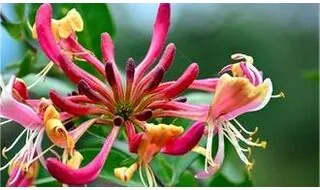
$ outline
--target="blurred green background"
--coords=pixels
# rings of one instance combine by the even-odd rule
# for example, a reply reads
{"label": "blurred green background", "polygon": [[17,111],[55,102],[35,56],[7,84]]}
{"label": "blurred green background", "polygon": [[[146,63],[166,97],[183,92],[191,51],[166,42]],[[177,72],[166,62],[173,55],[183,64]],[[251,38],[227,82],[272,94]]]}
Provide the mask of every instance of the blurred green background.
{"label": "blurred green background", "polygon": [[[191,62],[197,62],[200,66],[200,78],[216,76],[217,72],[225,65],[231,63],[230,55],[239,52],[247,54],[254,57],[256,67],[263,70],[265,77],[270,77],[273,82],[275,94],[282,91],[286,94],[286,99],[273,99],[266,108],[258,112],[246,114],[238,118],[244,126],[250,129],[259,126],[258,136],[268,141],[268,146],[266,150],[255,149],[253,155],[256,164],[252,174],[252,185],[257,186],[319,186],[319,47],[319,6],[315,4],[172,4],[172,13],[171,28],[167,42],[173,42],[178,47],[175,62],[166,76],[166,80],[176,79]],[[108,9],[112,18],[103,17],[105,9],[96,8],[94,4],[87,7],[92,10],[98,15],[101,13],[101,19],[87,17],[87,22],[83,34],[100,29],[96,26],[102,25],[112,32],[115,44],[117,65],[123,70],[125,62],[130,56],[139,61],[143,59],[149,45],[153,23],[157,8],[156,4],[109,4]],[[6,69],[9,64],[19,61],[25,54],[26,46],[23,40],[14,40],[2,26],[1,29],[1,74],[5,75],[17,71],[14,66],[10,71]],[[1,147],[7,146],[14,140],[20,128],[16,126],[12,127],[4,126],[1,128]],[[20,17],[15,14],[15,8],[13,4],[1,4],[1,12],[12,21],[18,21]],[[92,36],[97,41],[85,43],[85,47],[93,50],[98,56],[99,36]],[[239,162],[239,166],[243,167],[231,147],[227,154],[235,162]],[[65,88],[69,87],[69,83],[63,82]],[[38,58],[36,62],[41,62],[45,58]],[[81,15],[85,18],[86,11]],[[228,170],[225,166],[222,170]],[[108,22],[113,25],[107,26]],[[55,74],[51,73],[54,79]]]}

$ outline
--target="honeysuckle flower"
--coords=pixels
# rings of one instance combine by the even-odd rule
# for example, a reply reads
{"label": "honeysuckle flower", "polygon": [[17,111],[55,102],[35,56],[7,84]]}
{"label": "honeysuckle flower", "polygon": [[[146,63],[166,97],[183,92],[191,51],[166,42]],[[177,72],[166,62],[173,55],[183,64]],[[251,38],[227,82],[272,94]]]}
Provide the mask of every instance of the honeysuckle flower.
{"label": "honeysuckle flower", "polygon": [[[79,139],[86,129],[93,124],[93,120],[90,120],[84,123],[73,130],[68,132],[65,128],[62,122],[68,120],[72,115],[64,112],[58,113],[55,108],[51,105],[51,101],[43,98],[39,100],[29,99],[28,88],[22,80],[12,76],[7,85],[5,85],[2,79],[0,81],[1,90],[0,101],[0,117],[8,120],[0,124],[2,124],[13,121],[21,125],[24,129],[11,145],[2,149],[2,155],[6,158],[6,153],[12,149],[26,133],[26,138],[24,146],[5,165],[0,168],[1,170],[9,168],[10,177],[7,186],[28,185],[27,182],[32,182],[30,174],[35,174],[33,170],[34,165],[38,160],[45,166],[43,155],[49,151],[50,151],[57,155],[57,153],[52,149],[55,145],[66,150],[71,157],[75,156],[73,150],[75,142]],[[44,133],[48,136],[53,145],[43,151],[42,150],[41,145]],[[29,174],[26,177],[25,174]]]}
{"label": "honeysuckle flower", "polygon": [[[249,171],[252,168],[253,164],[248,158],[251,154],[251,150],[250,146],[255,147],[260,147],[265,148],[267,144],[266,141],[253,140],[252,136],[257,132],[258,128],[257,128],[252,132],[245,129],[235,118],[247,112],[257,111],[265,107],[272,97],[279,97],[283,96],[283,93],[274,96],[272,95],[273,89],[271,80],[267,78],[263,80],[262,76],[262,72],[258,71],[253,65],[253,58],[242,54],[235,54],[230,57],[235,60],[240,60],[240,62],[226,66],[221,71],[222,76],[220,77],[215,90],[215,94],[210,105],[206,121],[208,126],[207,133],[207,148],[197,147],[193,150],[200,153],[206,157],[205,170],[198,173],[195,177],[198,178],[205,178],[212,175],[221,167],[224,157],[224,137],[229,140],[236,150],[240,158],[246,165]],[[218,149],[214,159],[211,158],[212,152],[212,139],[215,134],[218,134]],[[226,73],[228,71],[232,71],[233,77]],[[243,148],[240,144],[240,142],[249,147]],[[245,153],[248,153],[247,157]]]}
{"label": "honeysuckle flower", "polygon": [[[138,155],[137,161],[128,167],[122,167],[114,169],[114,175],[121,180],[125,182],[129,181],[132,177],[135,171],[139,169],[140,178],[144,186],[158,186],[156,181],[150,164],[154,156],[160,152],[171,155],[182,155],[189,151],[196,146],[202,135],[205,126],[204,123],[199,122],[194,124],[183,134],[184,128],[179,126],[162,124],[155,125],[153,124],[145,124],[146,128],[135,148]],[[143,168],[146,177],[148,182],[144,181]]]}
{"label": "honeysuckle flower", "polygon": [[[75,169],[56,159],[50,158],[46,161],[48,170],[50,174],[62,183],[74,185],[86,184],[96,179],[106,160],[111,147],[118,133],[120,125],[124,127],[128,137],[129,150],[139,154],[138,148],[143,140],[149,134],[147,124],[144,122],[151,118],[156,118],[161,116],[162,112],[175,112],[193,114],[197,113],[197,110],[191,110],[198,107],[189,105],[178,107],[183,104],[178,96],[187,88],[203,89],[208,89],[212,84],[212,80],[205,81],[195,80],[199,70],[197,63],[192,63],[178,79],[169,83],[162,85],[162,79],[172,63],[175,55],[175,45],[171,43],[165,48],[164,52],[157,65],[153,69],[149,69],[160,55],[168,33],[170,22],[170,4],[160,4],[154,27],[150,47],[147,54],[141,63],[136,68],[133,58],[128,59],[125,70],[126,76],[125,84],[122,84],[121,76],[115,63],[113,42],[109,34],[104,32],[101,36],[101,49],[103,57],[102,63],[90,52],[83,47],[77,42],[75,32],[71,33],[67,38],[63,38],[58,41],[55,38],[51,6],[48,4],[43,4],[38,10],[36,17],[35,28],[37,38],[41,48],[49,59],[62,69],[68,78],[78,86],[78,94],[64,97],[55,91],[49,93],[50,98],[54,105],[64,111],[76,116],[88,116],[102,124],[113,126],[112,130],[105,142],[99,154],[88,165]],[[102,76],[106,78],[109,86],[102,81],[78,67],[72,60],[81,58],[96,68]],[[178,146],[177,142],[172,142],[175,146],[168,146],[164,149],[168,153],[179,155],[185,153],[193,148],[188,146]],[[190,131],[197,131],[200,129],[191,127]],[[187,137],[181,136],[185,141],[188,142]],[[196,142],[193,140],[191,144],[195,146]],[[142,132],[136,133],[137,129]],[[168,128],[169,132],[172,130]],[[200,138],[193,138],[199,140]]]}

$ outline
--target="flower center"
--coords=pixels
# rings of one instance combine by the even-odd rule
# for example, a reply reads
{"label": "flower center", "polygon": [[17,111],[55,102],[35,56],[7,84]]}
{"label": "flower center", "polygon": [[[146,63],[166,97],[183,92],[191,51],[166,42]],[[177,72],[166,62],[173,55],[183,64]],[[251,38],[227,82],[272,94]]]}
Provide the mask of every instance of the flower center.
{"label": "flower center", "polygon": [[128,120],[133,111],[132,106],[126,103],[120,103],[116,105],[116,115],[120,116],[121,117],[125,120]]}

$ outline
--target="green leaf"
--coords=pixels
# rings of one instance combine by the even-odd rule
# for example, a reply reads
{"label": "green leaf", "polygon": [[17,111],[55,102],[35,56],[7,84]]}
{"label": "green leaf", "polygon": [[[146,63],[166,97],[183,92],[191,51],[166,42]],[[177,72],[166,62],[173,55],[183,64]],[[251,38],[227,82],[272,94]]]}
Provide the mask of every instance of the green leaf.
{"label": "green leaf", "polygon": [[17,40],[18,40],[22,39],[23,35],[23,23],[21,22],[15,23],[8,21],[10,20],[4,19],[2,18],[1,24],[6,30],[11,37]]}
{"label": "green leaf", "polygon": [[194,178],[194,174],[191,171],[187,170],[181,175],[179,182],[175,185],[178,187],[198,187],[199,185],[198,181]]}
{"label": "green leaf", "polygon": [[21,78],[22,77],[27,75],[33,71],[33,67],[36,61],[36,55],[35,53],[31,51],[27,51],[25,55],[24,56],[23,60],[20,62],[20,66],[19,70],[17,74],[17,76]]}
{"label": "green leaf", "polygon": [[172,157],[176,160],[171,162],[173,167],[173,175],[169,184],[167,185],[170,186],[175,186],[179,181],[181,177],[181,176],[190,166],[199,156],[199,154],[193,153],[191,152],[179,157]]}
{"label": "green leaf", "polygon": [[240,183],[234,183],[227,179],[224,175],[220,174],[219,174],[214,178],[215,179],[211,181],[210,186],[219,187],[248,187],[252,186],[252,182],[247,178],[247,179]]}
{"label": "green leaf", "polygon": [[26,7],[24,3],[17,3],[13,5],[14,9],[18,19],[20,20],[24,20],[25,18],[25,7]]}
{"label": "green leaf", "polygon": [[319,81],[319,78],[320,74],[318,70],[312,70],[310,71],[305,71],[303,74],[303,78],[315,81]]}

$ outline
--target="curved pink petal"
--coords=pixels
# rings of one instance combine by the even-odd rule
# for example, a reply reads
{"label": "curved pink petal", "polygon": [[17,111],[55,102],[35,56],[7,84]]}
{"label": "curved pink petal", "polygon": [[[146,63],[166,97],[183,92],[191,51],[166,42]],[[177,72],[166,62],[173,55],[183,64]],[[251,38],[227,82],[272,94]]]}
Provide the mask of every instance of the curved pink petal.
{"label": "curved pink petal", "polygon": [[177,155],[182,155],[188,152],[197,145],[201,138],[203,134],[205,126],[205,122],[195,122],[183,135],[169,142],[162,148],[161,152],[166,153],[164,154],[174,155],[179,156]]}
{"label": "curved pink petal", "polygon": [[111,36],[107,33],[103,33],[101,36],[101,49],[103,57],[104,63],[109,62],[113,63],[112,64],[112,68],[115,76],[115,80],[117,88],[119,91],[119,95],[122,96],[123,96],[123,91],[121,81],[121,76],[114,59],[114,45]]}
{"label": "curved pink petal", "polygon": [[168,101],[170,102],[164,101],[159,101],[152,103],[149,107],[153,109],[174,110],[187,111],[197,111],[204,112],[208,111],[209,107],[210,106],[204,105],[194,105],[186,103],[174,101]]}
{"label": "curved pink petal", "polygon": [[89,128],[90,127],[96,122],[97,118],[93,118],[95,119],[91,119],[85,122],[84,122],[80,125],[74,129],[70,131],[69,132],[69,133],[73,138],[75,141],[76,143],[80,138]]}
{"label": "curved pink petal", "polygon": [[83,167],[79,169],[73,169],[62,163],[58,160],[54,158],[48,158],[46,162],[48,170],[52,176],[58,180],[59,182],[71,185],[80,185],[87,184],[95,180],[98,176],[105,163],[106,160],[113,144],[119,131],[119,127],[113,127],[112,131],[111,132],[105,141],[103,146],[101,150],[98,154],[90,163]]}
{"label": "curved pink petal", "polygon": [[211,78],[207,79],[202,79],[194,80],[190,86],[187,88],[191,89],[200,90],[208,92],[214,92],[218,83],[219,79],[217,78]]}
{"label": "curved pink petal", "polygon": [[180,77],[177,81],[167,88],[160,92],[159,93],[160,95],[161,93],[164,98],[168,98],[168,99],[176,97],[178,95],[188,88],[196,78],[199,72],[199,67],[197,63],[192,63],[185,71]]}
{"label": "curved pink petal", "polygon": [[37,12],[35,20],[36,28],[37,35],[40,47],[41,47],[44,52],[48,57],[51,60],[58,65],[60,64],[58,58],[60,54],[60,50],[56,43],[56,42],[52,33],[51,28],[52,10],[51,5],[46,3],[40,6]]}
{"label": "curved pink petal", "polygon": [[86,60],[88,63],[95,67],[100,74],[104,76],[105,76],[104,67],[104,65],[93,55],[80,44],[79,43],[75,38],[73,35],[72,35],[65,39],[62,39],[60,42],[61,45],[65,45],[68,51],[75,53],[78,57],[79,57]]}
{"label": "curved pink petal", "polygon": [[60,49],[58,45],[55,41],[54,37],[51,31],[51,26],[52,10],[50,4],[44,4],[39,7],[37,12],[36,19],[36,30],[38,39],[40,46],[49,59],[50,59],[60,66],[67,76],[71,81],[77,84],[82,80],[85,80],[93,89],[98,91],[98,92],[106,97],[109,101],[112,99],[110,89],[99,80],[95,77],[80,68],[71,61]]}
{"label": "curved pink petal", "polygon": [[138,65],[136,75],[136,79],[139,80],[148,69],[154,62],[160,54],[163,47],[165,43],[167,35],[169,30],[170,22],[170,4],[165,3],[161,4],[160,4],[156,18],[155,24],[154,25],[151,43],[147,54],[143,61]]}
{"label": "curved pink petal", "polygon": [[13,84],[15,80],[15,76],[12,76],[9,82],[6,87],[2,90],[0,98],[0,117],[13,120],[21,125],[26,128],[34,129],[42,127],[42,121],[36,112],[30,107],[20,102],[19,102],[13,98],[12,93]]}
{"label": "curved pink petal", "polygon": [[139,146],[140,143],[143,136],[143,133],[139,133],[137,134],[135,130],[134,125],[130,122],[125,122],[125,127],[126,133],[128,137],[128,141],[129,151],[133,153],[137,153]]}

